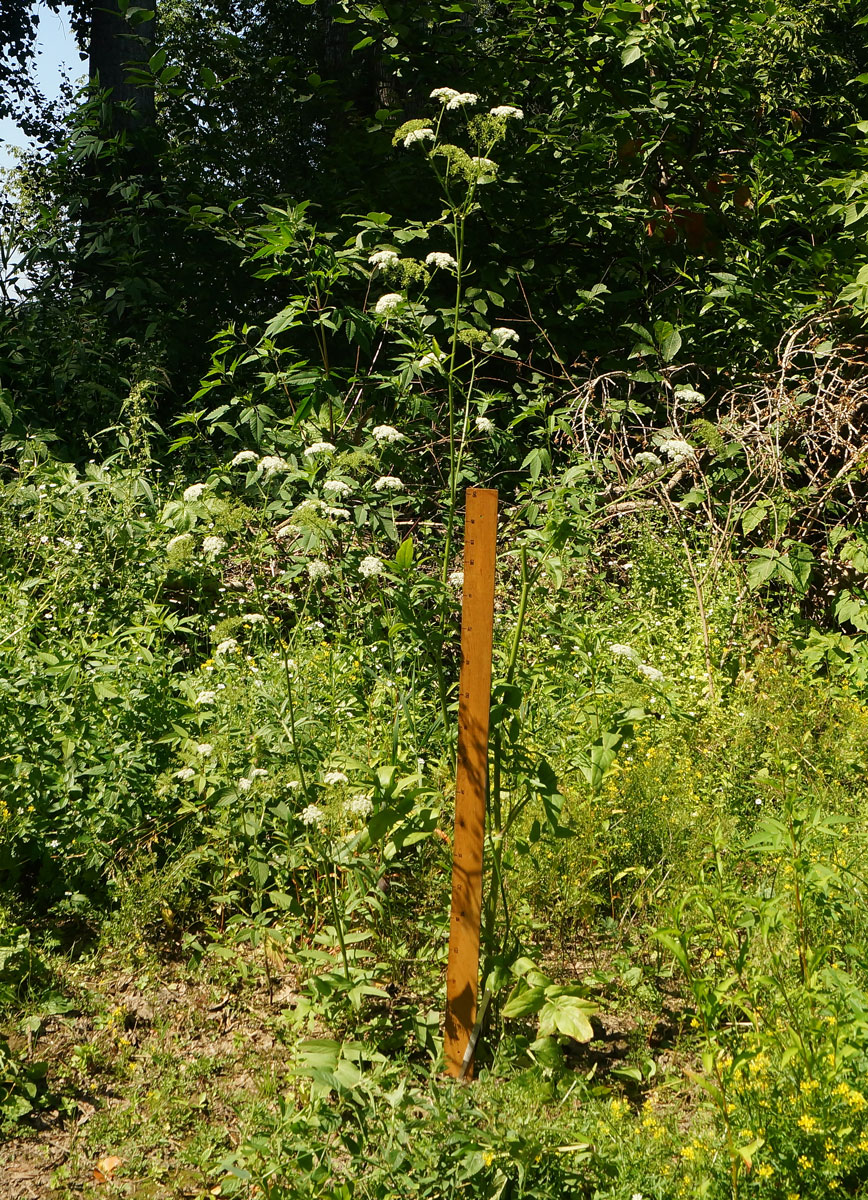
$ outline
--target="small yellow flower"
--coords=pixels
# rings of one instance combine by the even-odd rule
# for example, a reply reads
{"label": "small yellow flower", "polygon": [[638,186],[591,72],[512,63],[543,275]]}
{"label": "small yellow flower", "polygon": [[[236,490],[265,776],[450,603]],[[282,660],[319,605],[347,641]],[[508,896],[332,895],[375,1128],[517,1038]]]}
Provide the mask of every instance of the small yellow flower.
{"label": "small yellow flower", "polygon": [[804,1132],[810,1134],[816,1131],[818,1126],[816,1119],[808,1114],[803,1114],[798,1120],[797,1124]]}
{"label": "small yellow flower", "polygon": [[486,1167],[490,1167],[494,1160],[494,1155],[492,1151],[487,1151],[483,1153],[483,1162]]}
{"label": "small yellow flower", "polygon": [[763,1163],[758,1167],[757,1174],[760,1179],[769,1179],[774,1173],[773,1167],[767,1163]]}

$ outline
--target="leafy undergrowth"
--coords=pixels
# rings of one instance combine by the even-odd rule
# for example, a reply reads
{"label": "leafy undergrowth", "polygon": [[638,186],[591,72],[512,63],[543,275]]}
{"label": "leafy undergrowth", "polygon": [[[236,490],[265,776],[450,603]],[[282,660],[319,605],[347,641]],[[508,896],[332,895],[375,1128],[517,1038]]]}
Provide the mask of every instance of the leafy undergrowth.
{"label": "leafy undergrowth", "polygon": [[[307,549],[269,536],[221,473],[176,495],[136,468],[78,472],[45,460],[5,490],[0,623],[3,633],[0,881],[0,1106],[11,1200],[70,1200],[90,1196],[366,1200],[573,1196],[588,1200],[864,1195],[868,1184],[868,977],[865,650],[857,637],[818,660],[816,636],[781,592],[764,607],[746,590],[737,562],[721,559],[701,601],[672,533],[648,519],[612,537],[604,572],[581,538],[544,525],[500,561],[496,605],[489,820],[480,985],[489,1007],[472,1086],[456,1086],[442,1076],[442,1028],[451,860],[454,708],[436,673],[453,669],[458,594],[410,539],[343,553],[338,533],[310,529]],[[320,468],[305,467],[291,483],[300,508]]]}

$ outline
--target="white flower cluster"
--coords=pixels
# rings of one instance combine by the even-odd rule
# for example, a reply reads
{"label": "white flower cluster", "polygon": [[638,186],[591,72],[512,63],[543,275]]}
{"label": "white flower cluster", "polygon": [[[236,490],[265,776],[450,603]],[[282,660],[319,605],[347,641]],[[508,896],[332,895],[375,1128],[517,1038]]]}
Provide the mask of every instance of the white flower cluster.
{"label": "white flower cluster", "polygon": [[175,772],[175,777],[180,780],[186,782],[192,779],[196,773],[191,767],[184,767]]}
{"label": "white flower cluster", "polygon": [[408,148],[416,143],[429,140],[433,141],[435,137],[434,130],[428,127],[423,127],[409,132],[405,137],[403,141],[404,148]]}
{"label": "white flower cluster", "polygon": [[638,672],[653,683],[660,683],[664,681],[665,677],[663,673],[656,668],[648,664],[640,663],[637,668]]}
{"label": "white flower cluster", "polygon": [[231,466],[237,466],[253,462],[258,462],[258,456],[253,450],[243,450],[236,454],[231,461]]}
{"label": "white flower cluster", "polygon": [[268,771],[262,768],[252,768],[246,777],[242,777],[238,782],[238,786],[240,790],[246,792],[250,790],[253,782],[256,778],[267,777]]}
{"label": "white flower cluster", "polygon": [[204,483],[197,483],[187,487],[183,493],[183,498],[185,502],[194,502],[199,500],[206,489],[207,485]]}
{"label": "white flower cluster", "polygon": [[347,496],[352,493],[352,488],[346,483],[340,480],[327,480],[322,485],[324,493],[339,498]]}
{"label": "white flower cluster", "polygon": [[370,555],[363,558],[359,566],[359,572],[363,578],[369,578],[381,574],[383,565],[382,560],[376,556]]}
{"label": "white flower cluster", "polygon": [[324,783],[329,786],[335,786],[340,784],[344,784],[348,782],[348,778],[346,774],[340,771],[329,771],[324,774],[323,779]]}
{"label": "white flower cluster", "polygon": [[336,448],[332,443],[324,441],[320,441],[312,444],[304,449],[304,457],[309,458],[317,455],[324,454],[328,455],[334,453]]}
{"label": "white flower cluster", "polygon": [[215,654],[219,657],[225,656],[235,652],[238,648],[239,644],[235,638],[229,638],[222,641],[217,645]]}
{"label": "white flower cluster", "polygon": [[432,251],[426,256],[425,263],[436,268],[443,269],[457,269],[457,263],[453,256],[445,252]]}
{"label": "white flower cluster", "polygon": [[467,92],[462,92],[454,95],[446,101],[446,106],[447,110],[454,110],[463,107],[473,107],[478,103],[479,99],[478,95]]}
{"label": "white flower cluster", "polygon": [[342,507],[324,506],[323,513],[327,519],[336,520],[345,520],[349,519],[351,515],[350,510]]}
{"label": "white flower cluster", "polygon": [[374,310],[377,315],[388,317],[397,311],[404,302],[404,298],[401,294],[395,293],[386,293],[377,300]]}
{"label": "white flower cluster", "polygon": [[322,560],[315,559],[308,562],[306,569],[309,576],[312,581],[328,577],[331,572],[329,564]]}
{"label": "white flower cluster", "polygon": [[453,587],[458,588],[463,586],[464,580],[464,571],[459,569],[452,572],[448,577],[448,583]]}
{"label": "white flower cluster", "polygon": [[196,745],[196,751],[201,757],[206,758],[211,756],[213,752],[213,745],[206,743],[202,743]]}
{"label": "white flower cluster", "polygon": [[212,555],[217,555],[222,552],[226,545],[225,540],[218,536],[207,536],[203,542],[203,550],[205,554]]}
{"label": "white flower cluster", "polygon": [[382,269],[394,266],[400,261],[398,254],[393,250],[387,249],[377,251],[370,255],[368,261],[370,265],[377,269]]}
{"label": "white flower cluster", "polygon": [[267,476],[277,473],[288,472],[291,468],[290,464],[280,456],[276,455],[263,456],[259,463],[260,469],[264,471]]}
{"label": "white flower cluster", "polygon": [[676,386],[675,393],[678,400],[684,403],[693,404],[700,404],[705,402],[705,398],[704,394],[688,386]]}
{"label": "white flower cluster", "polygon": [[524,113],[521,108],[509,105],[502,105],[490,109],[490,115],[500,118],[522,120],[524,119]]}
{"label": "white flower cluster", "polygon": [[519,342],[519,336],[517,332],[510,328],[506,327],[496,327],[491,331],[490,338],[495,346],[501,347],[513,342]]}
{"label": "white flower cluster", "polygon": [[372,429],[372,435],[377,442],[391,444],[397,443],[406,440],[405,435],[390,425],[378,425]]}
{"label": "white flower cluster", "polygon": [[637,465],[651,468],[658,467],[662,465],[661,459],[655,454],[651,452],[644,451],[639,453],[635,456],[635,461]]}
{"label": "white flower cluster", "polygon": [[479,175],[497,175],[497,164],[493,158],[486,158],[482,155],[473,155],[471,160]]}
{"label": "white flower cluster", "polygon": [[379,478],[374,482],[373,487],[375,491],[397,491],[402,490],[404,485],[399,477],[386,475]]}
{"label": "white flower cluster", "polygon": [[314,827],[318,826],[324,815],[323,810],[314,804],[309,804],[301,811],[300,818],[303,824],[309,827]]}
{"label": "white flower cluster", "polygon": [[263,614],[257,613],[247,613],[242,615],[242,621],[245,623],[250,625],[262,623],[266,622],[266,618]]}
{"label": "white flower cluster", "polygon": [[485,435],[490,435],[495,431],[495,426],[492,420],[486,417],[480,415],[475,417],[474,422],[477,431]]}
{"label": "white flower cluster", "polygon": [[695,452],[693,447],[687,442],[681,439],[673,438],[663,439],[659,442],[659,446],[662,452],[667,455],[670,461],[677,464],[691,458],[695,457]]}
{"label": "white flower cluster", "polygon": [[199,693],[195,700],[196,706],[209,705],[215,704],[217,692],[207,690]]}
{"label": "white flower cluster", "polygon": [[438,99],[442,102],[445,103],[461,94],[455,89],[448,87],[441,87],[433,89],[429,97],[433,99]]}
{"label": "white flower cluster", "polygon": [[345,807],[347,812],[351,815],[364,818],[370,815],[373,810],[373,804],[371,798],[361,794],[348,801]]}
{"label": "white flower cluster", "polygon": [[628,645],[614,643],[609,646],[609,650],[611,654],[617,657],[625,657],[631,659],[635,659],[637,653]]}

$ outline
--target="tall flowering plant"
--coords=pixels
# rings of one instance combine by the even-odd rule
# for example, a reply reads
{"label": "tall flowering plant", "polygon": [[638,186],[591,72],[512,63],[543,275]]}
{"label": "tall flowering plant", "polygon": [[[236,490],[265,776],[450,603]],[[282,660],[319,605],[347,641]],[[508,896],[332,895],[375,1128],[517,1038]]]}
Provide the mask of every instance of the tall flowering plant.
{"label": "tall flowering plant", "polygon": [[[440,87],[432,93],[432,116],[402,124],[393,138],[402,153],[424,156],[441,196],[438,218],[394,228],[388,214],[368,213],[345,242],[315,229],[304,204],[288,209],[269,208],[251,236],[251,260],[259,277],[292,293],[266,326],[231,326],[218,335],[212,366],[195,399],[217,404],[184,417],[176,445],[194,445],[201,434],[225,445],[223,460],[199,486],[202,494],[166,507],[167,524],[177,533],[186,529],[196,506],[235,498],[260,511],[277,547],[281,584],[301,601],[303,611],[330,609],[332,619],[347,623],[380,606],[382,614],[367,630],[410,632],[410,657],[422,658],[436,682],[440,722],[447,727],[448,695],[444,646],[451,636],[455,594],[453,552],[461,481],[480,481],[494,473],[496,456],[511,443],[498,396],[479,381],[502,375],[518,357],[519,333],[489,316],[503,297],[480,286],[484,265],[469,261],[467,230],[498,174],[495,151],[524,117],[520,109],[506,104],[484,110],[477,95]],[[366,601],[362,606],[331,602],[348,586]],[[422,531],[435,569],[427,571],[415,542]]]}

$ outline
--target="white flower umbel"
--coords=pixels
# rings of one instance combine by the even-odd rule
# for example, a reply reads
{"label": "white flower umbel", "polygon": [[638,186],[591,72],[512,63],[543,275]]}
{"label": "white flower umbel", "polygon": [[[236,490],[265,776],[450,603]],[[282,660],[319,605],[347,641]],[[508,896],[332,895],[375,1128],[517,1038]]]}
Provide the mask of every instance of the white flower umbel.
{"label": "white flower umbel", "polygon": [[359,573],[365,578],[376,576],[381,574],[383,566],[382,560],[376,556],[370,555],[361,560],[359,567]]}
{"label": "white flower umbel", "polygon": [[448,577],[448,582],[452,587],[457,588],[463,587],[464,579],[464,570],[454,570]]}
{"label": "white flower umbel", "polygon": [[425,264],[436,268],[443,269],[457,270],[457,262],[451,254],[444,252],[431,251],[426,257]]}
{"label": "white flower umbel", "polygon": [[194,502],[199,500],[206,489],[207,485],[204,483],[197,483],[187,487],[183,493],[183,500],[186,502]]}
{"label": "white flower umbel", "polygon": [[329,786],[334,786],[347,783],[348,779],[347,775],[340,771],[331,771],[325,773],[323,777],[324,783]]}
{"label": "white flower umbel", "polygon": [[496,327],[491,330],[490,338],[495,346],[505,346],[510,343],[519,341],[519,334],[514,330],[507,327]]}
{"label": "white flower umbel", "polygon": [[292,467],[286,460],[279,456],[275,455],[263,456],[259,463],[260,469],[264,471],[266,476],[289,471]]}
{"label": "white flower umbel", "polygon": [[405,435],[390,425],[380,425],[373,428],[372,435],[377,442],[391,444],[400,442],[406,440]]}
{"label": "white flower umbel", "polygon": [[258,462],[258,456],[253,450],[243,450],[234,456],[230,465],[234,467],[249,463]]}
{"label": "white flower umbel", "polygon": [[375,252],[370,255],[368,261],[370,265],[376,269],[382,269],[394,266],[400,261],[398,255],[394,250],[388,249],[384,249]]}
{"label": "white flower umbel", "polygon": [[688,386],[677,386],[675,389],[676,398],[683,403],[694,404],[700,404],[704,403],[706,398],[704,394]]}
{"label": "white flower umbel", "polygon": [[340,480],[327,480],[322,485],[323,491],[328,495],[337,498],[345,497],[351,494],[352,490],[351,486]]}
{"label": "white flower umbel", "polygon": [[222,537],[212,535],[205,538],[203,542],[203,550],[205,554],[215,556],[222,552],[226,545],[225,541]]}
{"label": "white flower umbel", "polygon": [[661,459],[655,454],[651,452],[644,451],[639,453],[635,457],[635,461],[637,465],[650,468],[654,467],[658,467],[662,465]]}
{"label": "white flower umbel", "polygon": [[239,790],[245,792],[249,791],[252,785],[252,780],[244,777],[238,780],[238,785]]}
{"label": "white flower umbel", "polygon": [[403,141],[404,148],[408,148],[416,143],[426,141],[433,141],[435,137],[434,129],[427,127],[417,129],[412,130],[406,135]]}
{"label": "white flower umbel", "polygon": [[266,618],[263,614],[257,613],[244,613],[241,619],[245,624],[252,625],[266,622]]}
{"label": "white flower umbel", "polygon": [[691,458],[695,457],[695,452],[693,447],[687,442],[681,439],[673,438],[669,438],[660,440],[659,445],[661,450],[669,459],[673,463],[677,464]]}
{"label": "white flower umbel", "polygon": [[201,743],[196,745],[196,751],[201,757],[205,758],[210,757],[213,753],[213,745],[206,743]]}
{"label": "white flower umbel", "polygon": [[180,780],[185,782],[191,780],[195,775],[195,771],[189,767],[184,767],[175,772],[175,777]]}
{"label": "white flower umbel", "polygon": [[354,816],[365,818],[370,815],[373,809],[373,805],[372,801],[369,797],[360,794],[348,801],[345,807],[347,812]]}
{"label": "white flower umbel", "polygon": [[350,510],[342,507],[337,507],[325,506],[322,511],[326,518],[332,520],[345,520],[349,519],[351,515]]}
{"label": "white flower umbel", "polygon": [[193,538],[191,534],[187,533],[181,533],[170,539],[166,547],[167,552],[171,553],[178,552],[192,546],[193,542]]}
{"label": "white flower umbel", "polygon": [[452,110],[464,107],[473,107],[478,103],[479,99],[478,95],[466,92],[456,94],[446,101],[446,106],[447,110]]}
{"label": "white flower umbel", "polygon": [[214,691],[207,690],[199,693],[195,700],[196,706],[210,705],[214,704],[216,700],[216,692]]}
{"label": "white flower umbel", "polygon": [[495,426],[492,420],[486,417],[480,415],[475,417],[474,422],[477,431],[485,435],[491,435],[495,430]]}
{"label": "white flower umbel", "polygon": [[322,560],[314,559],[307,563],[306,569],[309,576],[312,581],[325,578],[331,574],[331,570],[328,564]]}
{"label": "white flower umbel", "polygon": [[614,643],[609,646],[609,652],[616,657],[624,657],[630,659],[635,659],[637,653],[628,645]]}
{"label": "white flower umbel", "polygon": [[377,315],[388,317],[394,314],[404,304],[404,296],[398,293],[386,293],[377,300],[374,310]]}
{"label": "white flower umbel", "polygon": [[498,168],[497,164],[492,160],[486,157],[478,156],[472,156],[471,161],[475,168],[477,173],[477,183],[482,184],[490,182],[494,180],[496,176]]}
{"label": "white flower umbel", "polygon": [[500,105],[489,110],[491,116],[508,119],[524,120],[524,113],[521,108],[509,105]]}
{"label": "white flower umbel", "polygon": [[403,489],[403,484],[399,477],[392,476],[382,476],[375,481],[373,485],[375,491],[398,491]]}
{"label": "white flower umbel", "polygon": [[263,768],[255,767],[250,770],[249,774],[251,778],[264,778],[268,776],[268,770]]}
{"label": "white flower umbel", "polygon": [[653,683],[662,683],[665,679],[664,674],[654,667],[648,664],[640,663],[637,668],[638,672]]}
{"label": "white flower umbel", "polygon": [[314,804],[309,804],[301,811],[300,818],[303,824],[309,827],[315,827],[319,825],[324,815],[323,810]]}
{"label": "white flower umbel", "polygon": [[238,650],[238,641],[233,638],[229,638],[222,641],[217,645],[215,653],[219,658],[233,653]]}
{"label": "white flower umbel", "polygon": [[434,89],[430,94],[430,98],[434,99],[438,99],[442,102],[445,103],[461,94],[457,90],[449,87],[440,87]]}
{"label": "white flower umbel", "polygon": [[320,441],[312,444],[304,450],[304,456],[308,458],[320,455],[329,455],[334,453],[336,448],[332,443],[324,441]]}

